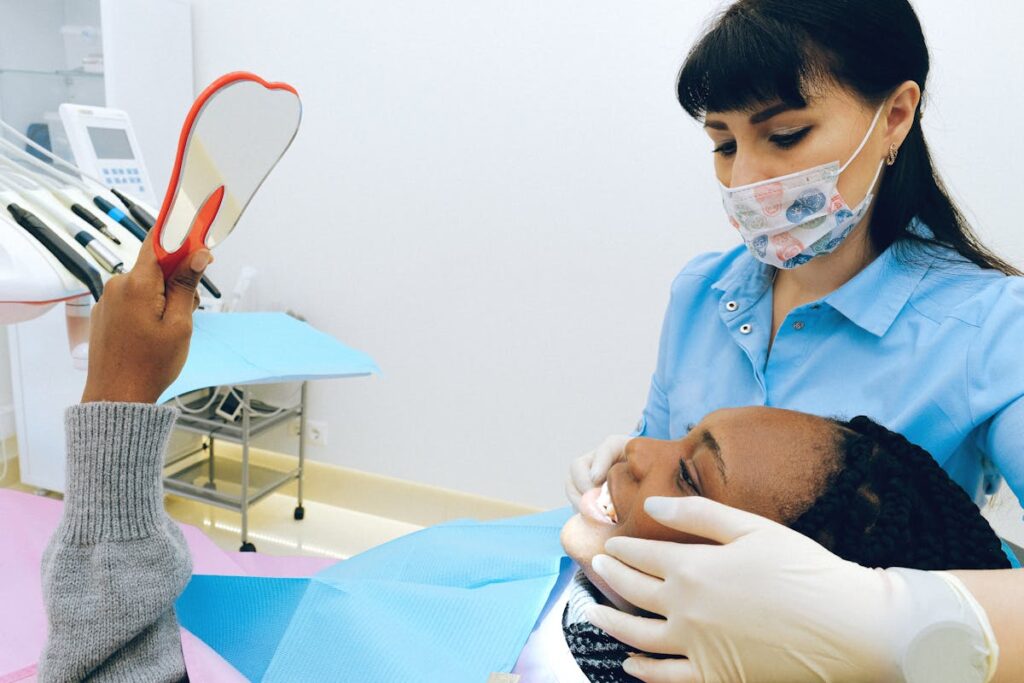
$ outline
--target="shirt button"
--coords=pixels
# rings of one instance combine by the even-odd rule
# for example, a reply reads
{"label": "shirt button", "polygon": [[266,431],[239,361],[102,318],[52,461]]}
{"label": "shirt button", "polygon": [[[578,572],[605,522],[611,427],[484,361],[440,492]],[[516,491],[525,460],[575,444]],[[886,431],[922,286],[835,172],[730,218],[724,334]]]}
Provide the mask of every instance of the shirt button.
{"label": "shirt button", "polygon": [[749,324],[743,324],[739,329],[740,333],[745,335],[750,334],[752,330],[752,326]]}
{"label": "shirt button", "polygon": [[737,301],[728,301],[725,306],[727,311],[731,312],[735,312],[739,307]]}
{"label": "shirt button", "polygon": [[798,321],[793,324],[793,329],[794,329],[798,331],[804,329],[805,325],[803,321]]}

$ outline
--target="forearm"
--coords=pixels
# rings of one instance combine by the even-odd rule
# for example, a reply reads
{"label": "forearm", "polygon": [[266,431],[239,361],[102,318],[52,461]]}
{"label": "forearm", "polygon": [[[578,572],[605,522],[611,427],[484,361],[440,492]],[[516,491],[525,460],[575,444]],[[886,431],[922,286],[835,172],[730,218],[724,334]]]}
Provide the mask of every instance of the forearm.
{"label": "forearm", "polygon": [[69,407],[65,416],[67,439],[67,485],[63,516],[43,556],[42,581],[48,620],[48,637],[39,668],[39,681],[94,680],[180,681],[185,676],[178,626],[173,610],[174,602],[190,578],[191,562],[183,535],[163,510],[162,469],[166,444],[176,415],[175,409],[132,403],[92,403]]}
{"label": "forearm", "polygon": [[992,683],[1013,683],[1024,680],[1024,570],[992,570],[988,571],[952,571],[967,587],[985,610],[994,631],[1000,652],[998,666]]}

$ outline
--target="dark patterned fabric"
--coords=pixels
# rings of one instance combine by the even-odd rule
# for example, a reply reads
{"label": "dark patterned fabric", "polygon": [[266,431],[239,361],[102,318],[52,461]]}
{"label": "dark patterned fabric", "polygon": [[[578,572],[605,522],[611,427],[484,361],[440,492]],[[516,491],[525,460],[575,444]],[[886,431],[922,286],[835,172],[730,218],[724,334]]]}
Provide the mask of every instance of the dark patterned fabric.
{"label": "dark patterned fabric", "polygon": [[590,682],[597,683],[634,683],[640,680],[625,673],[621,667],[623,661],[637,650],[618,641],[586,620],[585,613],[587,607],[597,602],[598,591],[589,581],[582,572],[577,572],[569,589],[569,597],[563,616],[563,632],[569,649],[577,663]]}

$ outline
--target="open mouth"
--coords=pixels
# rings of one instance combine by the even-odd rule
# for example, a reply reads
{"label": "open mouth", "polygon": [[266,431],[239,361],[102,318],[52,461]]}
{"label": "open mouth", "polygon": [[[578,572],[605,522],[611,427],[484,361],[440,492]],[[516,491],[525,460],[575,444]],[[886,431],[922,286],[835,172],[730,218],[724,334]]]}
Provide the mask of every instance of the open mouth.
{"label": "open mouth", "polygon": [[580,511],[588,518],[603,524],[618,525],[618,516],[606,481],[601,487],[592,489],[585,494],[581,501]]}

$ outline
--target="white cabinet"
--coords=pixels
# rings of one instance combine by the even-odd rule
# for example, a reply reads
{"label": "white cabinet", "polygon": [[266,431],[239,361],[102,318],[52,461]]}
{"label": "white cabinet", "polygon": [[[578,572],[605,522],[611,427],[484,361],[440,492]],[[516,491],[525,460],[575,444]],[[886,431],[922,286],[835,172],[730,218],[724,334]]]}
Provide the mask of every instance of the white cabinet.
{"label": "white cabinet", "polygon": [[[192,53],[191,5],[185,0],[0,0],[0,118],[31,137],[47,136],[42,124],[54,122],[58,105],[65,101],[124,109],[132,119],[145,162],[156,188],[167,187],[181,124],[194,96]],[[8,328],[12,400],[15,411],[22,482],[49,490],[64,491],[64,450],[63,409],[80,400],[86,373],[73,367],[66,339],[64,306],[60,304],[40,318]],[[60,131],[55,129],[51,143],[58,154]],[[162,188],[156,194],[162,200]]]}

